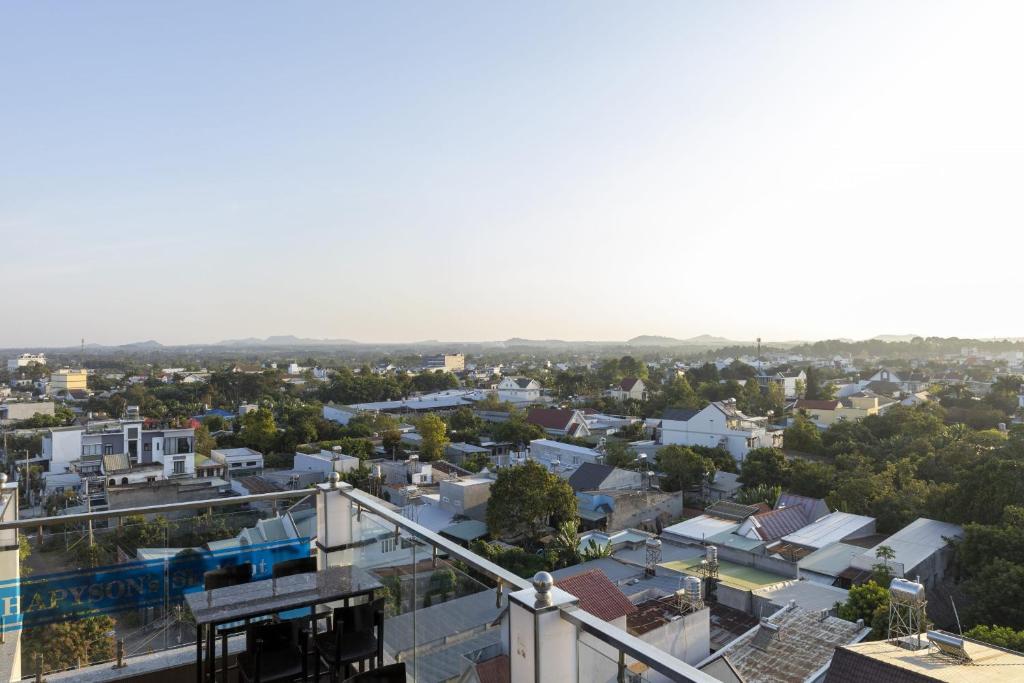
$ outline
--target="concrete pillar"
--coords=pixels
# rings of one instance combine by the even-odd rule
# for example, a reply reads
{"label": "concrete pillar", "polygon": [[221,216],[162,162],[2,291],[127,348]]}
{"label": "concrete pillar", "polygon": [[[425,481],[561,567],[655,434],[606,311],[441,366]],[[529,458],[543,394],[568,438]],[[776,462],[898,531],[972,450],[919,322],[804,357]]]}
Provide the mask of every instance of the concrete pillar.
{"label": "concrete pillar", "polygon": [[319,569],[352,564],[353,543],[357,529],[354,528],[351,500],[340,493],[345,490],[352,490],[352,485],[340,482],[339,473],[331,472],[328,483],[317,485],[317,563]]}
{"label": "concrete pillar", "polygon": [[[3,633],[0,644],[0,656],[11,658],[11,681],[21,680],[21,646],[20,642],[21,628],[16,619],[20,611],[20,582],[19,533],[17,529],[0,531],[0,614],[3,620]],[[3,522],[17,521],[18,516],[18,482],[8,482],[6,474],[0,472],[0,508]]]}
{"label": "concrete pillar", "polygon": [[575,626],[561,617],[559,608],[579,603],[576,597],[554,586],[553,576],[546,572],[540,572],[533,579],[533,588],[522,590],[509,594],[509,651],[511,674],[511,683],[561,683],[578,680],[578,636]]}

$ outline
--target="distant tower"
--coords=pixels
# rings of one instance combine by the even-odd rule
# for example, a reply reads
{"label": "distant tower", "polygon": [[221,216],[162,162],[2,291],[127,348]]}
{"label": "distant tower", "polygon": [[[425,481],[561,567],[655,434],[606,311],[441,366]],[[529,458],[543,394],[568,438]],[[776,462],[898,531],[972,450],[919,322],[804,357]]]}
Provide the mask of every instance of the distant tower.
{"label": "distant tower", "polygon": [[656,572],[656,567],[661,561],[661,555],[662,543],[659,539],[653,538],[649,538],[645,543],[646,552],[645,569],[645,574],[649,576],[654,576]]}
{"label": "distant tower", "polygon": [[890,603],[889,616],[888,640],[894,643],[899,642],[908,643],[917,650],[921,648],[921,635],[926,627],[926,610],[927,604],[925,588],[921,583],[899,578],[891,580],[889,588]]}
{"label": "distant tower", "polygon": [[84,369],[84,344],[85,342],[84,337],[82,339],[81,337],[80,356],[79,367]]}

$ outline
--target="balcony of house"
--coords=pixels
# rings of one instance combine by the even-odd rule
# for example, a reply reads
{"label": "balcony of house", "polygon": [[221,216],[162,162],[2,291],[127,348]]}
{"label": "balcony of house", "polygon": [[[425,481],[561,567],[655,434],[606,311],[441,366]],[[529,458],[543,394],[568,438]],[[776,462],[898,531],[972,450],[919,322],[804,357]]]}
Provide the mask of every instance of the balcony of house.
{"label": "balcony of house", "polygon": [[397,665],[401,681],[714,681],[687,664],[579,608],[574,597],[551,584],[549,576],[526,580],[405,518],[402,509],[334,480],[317,488],[30,520],[17,520],[17,486],[3,482],[4,508],[0,529],[0,631],[0,675],[4,680],[91,681],[219,681],[268,680],[282,671],[285,680],[347,680],[365,670]]}

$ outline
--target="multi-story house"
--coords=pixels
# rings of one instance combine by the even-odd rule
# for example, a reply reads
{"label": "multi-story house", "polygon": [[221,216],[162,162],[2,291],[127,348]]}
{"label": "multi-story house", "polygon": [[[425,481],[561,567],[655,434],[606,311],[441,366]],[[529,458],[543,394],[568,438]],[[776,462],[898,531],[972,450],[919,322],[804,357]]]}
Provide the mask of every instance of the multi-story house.
{"label": "multi-story house", "polygon": [[541,387],[539,381],[526,377],[504,377],[495,387],[501,400],[526,401],[534,401],[540,399]]}
{"label": "multi-story house", "polygon": [[85,370],[78,370],[67,368],[61,368],[50,374],[49,390],[52,394],[69,393],[75,391],[85,391],[87,388],[87,374]]}
{"label": "multi-story house", "polygon": [[625,378],[618,384],[606,391],[605,395],[613,399],[621,401],[630,400],[643,401],[646,397],[647,393],[645,384],[640,378]]}
{"label": "multi-story house", "polygon": [[163,477],[195,476],[194,428],[170,428],[146,429],[142,420],[129,418],[124,420],[114,420],[91,423],[85,426],[75,426],[49,429],[42,437],[42,458],[50,473],[63,473],[72,471],[73,465],[81,462],[84,456],[94,461],[97,457],[124,453],[130,466],[161,464]]}
{"label": "multi-story house", "polygon": [[767,428],[767,418],[746,416],[736,408],[735,398],[711,403],[701,410],[667,409],[662,416],[659,437],[660,443],[666,445],[675,444],[691,446],[696,445],[725,448],[737,461],[742,461],[750,450],[763,447],[781,446],[781,432],[769,432]]}
{"label": "multi-story house", "polygon": [[773,374],[769,373],[764,373],[757,375],[757,381],[761,387],[768,387],[775,384],[781,387],[785,398],[790,399],[797,398],[800,392],[800,388],[806,384],[806,373],[802,370],[795,372],[778,372]]}

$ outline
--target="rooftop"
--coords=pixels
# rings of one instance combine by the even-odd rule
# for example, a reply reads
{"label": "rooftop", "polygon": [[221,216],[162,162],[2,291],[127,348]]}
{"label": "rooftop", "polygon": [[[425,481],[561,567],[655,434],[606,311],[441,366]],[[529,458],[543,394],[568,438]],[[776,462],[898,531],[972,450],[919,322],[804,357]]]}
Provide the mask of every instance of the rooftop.
{"label": "rooftop", "polygon": [[[738,564],[723,560],[719,560],[719,582],[744,590],[753,590],[793,580],[792,578],[770,573],[759,569]],[[673,561],[658,565],[668,570],[700,577],[699,568],[703,558],[697,558],[692,560]]]}
{"label": "rooftop", "polygon": [[833,617],[823,617],[818,612],[795,607],[781,610],[765,621],[778,628],[769,630],[761,623],[697,667],[703,670],[715,660],[725,657],[738,674],[746,681],[767,681],[804,682],[829,662],[837,646],[849,644],[863,638],[869,630],[850,622]]}
{"label": "rooftop", "polygon": [[948,545],[948,538],[961,538],[964,530],[960,526],[926,518],[919,518],[861,555],[862,561],[876,563],[876,550],[882,544],[895,550],[894,562],[901,564],[905,571],[909,571],[931,556],[938,550]]}
{"label": "rooftop", "polygon": [[615,586],[601,570],[595,569],[556,580],[556,586],[578,598],[580,607],[591,614],[606,621],[612,621],[635,611],[636,607],[629,601],[619,588]]}
{"label": "rooftop", "polygon": [[934,647],[911,650],[886,641],[865,642],[837,648],[834,658],[825,683],[851,683],[869,680],[875,683],[908,683],[920,681],[941,681],[951,683],[993,683],[1021,679],[1024,675],[1024,655],[994,647],[970,639],[963,639],[965,651],[972,661],[968,664],[960,664],[951,658],[940,654]]}
{"label": "rooftop", "polygon": [[682,539],[702,542],[710,537],[723,532],[732,532],[740,526],[737,522],[706,515],[702,515],[665,528],[662,533],[666,535],[678,537]]}
{"label": "rooftop", "polygon": [[818,549],[843,540],[852,535],[863,533],[867,529],[874,530],[874,518],[866,516],[836,511],[782,538],[787,542]]}
{"label": "rooftop", "polygon": [[755,590],[754,594],[771,602],[779,608],[787,605],[790,600],[794,600],[796,605],[804,609],[817,611],[833,609],[836,603],[845,603],[849,596],[848,590],[801,579],[785,585]]}

